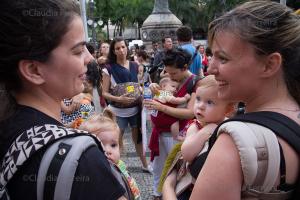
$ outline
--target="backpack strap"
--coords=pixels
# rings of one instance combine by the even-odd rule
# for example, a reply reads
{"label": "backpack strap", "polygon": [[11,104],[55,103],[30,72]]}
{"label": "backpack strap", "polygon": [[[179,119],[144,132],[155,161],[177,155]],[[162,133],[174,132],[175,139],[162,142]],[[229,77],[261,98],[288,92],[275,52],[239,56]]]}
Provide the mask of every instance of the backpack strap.
{"label": "backpack strap", "polygon": [[[39,168],[37,183],[37,200],[58,199],[70,199],[74,177],[82,153],[92,146],[97,146],[97,139],[95,139],[89,135],[77,136],[79,137],[65,138],[57,141],[48,148],[44,155]],[[57,181],[50,180],[48,178],[56,180]]]}
{"label": "backpack strap", "polygon": [[[299,187],[300,183],[299,181],[300,175],[298,179],[296,186],[287,185],[288,187],[281,187],[286,185],[284,177],[281,177],[281,183],[278,188],[270,188],[273,190],[268,191],[271,185],[272,185],[270,181],[274,175],[279,172],[279,169],[271,169],[273,164],[280,168],[280,175],[285,176],[285,166],[284,157],[279,144],[278,140],[268,141],[271,135],[276,135],[285,140],[300,155],[300,127],[296,122],[285,116],[279,113],[265,111],[260,112],[248,113],[242,115],[238,115],[224,122],[217,127],[210,142],[210,149],[215,141],[219,132],[232,132],[229,127],[241,129],[242,124],[249,126],[247,131],[252,131],[254,130],[253,126],[260,126],[261,130],[256,133],[258,143],[262,141],[266,143],[265,147],[269,150],[265,152],[268,154],[267,160],[268,160],[267,166],[259,165],[255,165],[256,170],[260,171],[263,170],[267,170],[265,177],[265,181],[257,181],[257,186],[253,188],[250,187],[246,188],[245,194],[249,196],[256,197],[260,199],[288,199],[295,195],[299,194]],[[238,132],[243,135],[241,136],[238,142],[233,138],[237,146],[243,146],[241,140],[249,144],[253,138],[246,138],[245,130],[239,130]],[[244,182],[250,183],[251,179],[246,180],[245,176],[250,175],[244,171],[250,168],[243,166]],[[273,158],[278,159],[279,156],[280,160],[279,167],[277,161],[275,164]],[[241,148],[238,148],[242,160],[244,159],[242,155]],[[231,126],[230,123],[240,123],[240,125]],[[258,173],[255,179],[258,180],[260,175]],[[257,158],[256,161],[257,163],[262,161]],[[249,152],[244,154],[245,156],[249,156]],[[266,134],[269,130],[272,133]],[[250,167],[254,163],[249,163]],[[267,184],[267,180],[269,180],[269,184]],[[260,154],[256,151],[258,156]],[[261,128],[265,128],[265,130],[261,129]],[[269,173],[268,170],[272,170]],[[260,138],[263,136],[264,139]],[[279,152],[276,150],[279,149]]]}
{"label": "backpack strap", "polygon": [[272,130],[275,134],[282,138],[287,142],[300,154],[300,127],[297,123],[286,116],[279,113],[266,111],[261,111],[263,112],[259,112],[247,113],[243,115],[238,115],[232,118],[233,119],[226,120],[226,122],[231,121],[241,121],[255,123],[268,128]]}
{"label": "backpack strap", "polygon": [[266,192],[271,191],[276,182],[278,176],[273,176],[279,172],[280,164],[280,151],[277,138],[275,134],[269,129],[265,127],[252,123],[243,122],[239,121],[232,121],[225,123],[219,127],[218,134],[224,132],[230,135],[234,142],[239,152],[242,167],[243,171],[244,181],[244,186],[243,190],[252,189],[252,187],[257,187],[259,191]]}
{"label": "backpack strap", "polygon": [[42,148],[46,146],[51,144],[57,140],[64,137],[72,136],[76,134],[76,136],[82,134],[87,134],[87,132],[79,130],[51,124],[44,124],[46,125],[36,126],[32,127],[22,133],[14,140],[1,162],[0,175],[0,199],[4,197],[6,193],[7,195],[6,186],[7,184],[22,165],[26,161],[33,155]]}
{"label": "backpack strap", "polygon": [[189,63],[189,65],[191,65],[196,57],[198,53],[197,49],[195,49],[195,51]]}
{"label": "backpack strap", "polygon": [[191,95],[193,92],[194,88],[198,81],[202,79],[203,78],[197,75],[193,75],[192,79],[191,79],[187,85],[187,93]]}

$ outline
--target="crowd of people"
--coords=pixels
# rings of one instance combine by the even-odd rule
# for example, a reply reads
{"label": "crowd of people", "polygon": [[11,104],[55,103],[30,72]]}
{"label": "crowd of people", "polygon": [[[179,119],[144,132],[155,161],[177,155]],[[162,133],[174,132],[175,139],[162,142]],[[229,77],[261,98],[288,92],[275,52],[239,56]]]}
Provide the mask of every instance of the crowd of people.
{"label": "crowd of people", "polygon": [[[0,4],[0,47],[5,50],[0,56],[0,100],[2,104],[0,111],[0,199],[50,199],[105,199],[142,199],[138,184],[131,176],[120,156],[124,153],[123,135],[129,130],[143,172],[153,174],[153,199],[179,200],[192,199],[298,199],[300,195],[300,81],[300,17],[291,10],[279,3],[262,0],[246,2],[212,21],[208,28],[208,46],[200,45],[194,47],[192,29],[187,26],[180,26],[175,33],[178,44],[174,45],[174,37],[166,36],[160,41],[153,41],[151,49],[136,46],[130,49],[125,38],[116,37],[111,41],[101,42],[98,49],[84,40],[84,30],[77,1],[69,0],[24,0],[14,1],[2,0]],[[39,178],[44,174],[58,177],[57,183],[61,183],[61,173],[66,163],[77,154],[77,158],[73,167],[74,175],[63,177],[69,189],[62,190],[51,180]],[[147,160],[142,142],[142,114],[146,109],[151,120],[149,148],[151,160]],[[76,139],[88,138],[92,145],[88,147],[77,147]],[[32,8],[53,14],[36,16],[27,14]],[[144,86],[149,86],[153,98],[143,99]],[[34,182],[25,178],[30,175],[38,177]],[[88,181],[74,181],[79,177],[88,177]]]}

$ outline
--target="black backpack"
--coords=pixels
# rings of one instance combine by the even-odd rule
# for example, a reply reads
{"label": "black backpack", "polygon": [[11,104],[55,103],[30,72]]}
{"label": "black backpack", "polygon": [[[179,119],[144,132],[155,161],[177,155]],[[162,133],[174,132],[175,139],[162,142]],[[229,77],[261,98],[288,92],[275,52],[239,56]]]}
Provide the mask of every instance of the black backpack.
{"label": "black backpack", "polygon": [[[20,134],[11,145],[1,162],[0,175],[0,200],[9,200],[10,198],[6,188],[6,185],[28,159],[43,148],[47,148],[40,165],[37,178],[37,199],[69,199],[70,197],[74,178],[78,163],[82,153],[91,146],[96,146],[103,151],[101,144],[98,139],[85,131],[49,124],[38,126],[34,126]],[[47,177],[55,177],[55,181],[46,181]]]}

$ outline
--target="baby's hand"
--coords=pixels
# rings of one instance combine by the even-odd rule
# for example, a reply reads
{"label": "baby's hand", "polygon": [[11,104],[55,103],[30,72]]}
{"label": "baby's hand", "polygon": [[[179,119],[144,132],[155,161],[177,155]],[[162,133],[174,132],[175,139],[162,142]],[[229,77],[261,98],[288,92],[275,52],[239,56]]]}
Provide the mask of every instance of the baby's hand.
{"label": "baby's hand", "polygon": [[212,135],[217,126],[217,124],[211,123],[207,124],[203,127],[203,128],[198,131],[200,134],[203,134],[208,136],[209,137]]}
{"label": "baby's hand", "polygon": [[191,97],[191,95],[190,94],[186,94],[184,97],[186,100],[187,102]]}
{"label": "baby's hand", "polygon": [[161,89],[161,87],[156,83],[151,83],[150,86],[149,86],[153,94],[159,94],[159,93]]}
{"label": "baby's hand", "polygon": [[107,60],[107,58],[103,56],[102,56],[100,57],[99,57],[97,61],[98,61],[99,64],[105,64]]}
{"label": "baby's hand", "polygon": [[180,135],[177,135],[176,140],[182,142],[184,141],[185,137]]}

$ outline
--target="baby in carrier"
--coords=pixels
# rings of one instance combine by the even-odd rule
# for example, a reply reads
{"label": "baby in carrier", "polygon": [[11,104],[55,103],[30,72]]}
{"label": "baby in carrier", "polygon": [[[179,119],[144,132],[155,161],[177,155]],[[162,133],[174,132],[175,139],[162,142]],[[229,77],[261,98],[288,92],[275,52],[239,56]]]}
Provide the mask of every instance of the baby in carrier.
{"label": "baby in carrier", "polygon": [[195,119],[190,121],[185,129],[186,131],[186,137],[183,142],[181,146],[181,152],[178,152],[176,157],[170,167],[169,171],[168,176],[175,178],[176,186],[174,189],[178,199],[188,199],[191,192],[191,188],[193,184],[194,180],[197,176],[200,170],[199,169],[193,170],[190,166],[198,155],[206,152],[208,148],[208,140],[212,133],[205,130],[211,130],[210,126],[216,126],[224,120],[226,116],[230,115],[234,109],[234,104],[229,102],[222,101],[218,99],[217,92],[217,83],[213,75],[209,75],[200,81],[200,84],[196,91],[196,98],[194,106],[194,111]]}
{"label": "baby in carrier", "polygon": [[103,114],[95,115],[91,116],[88,120],[84,121],[79,128],[80,129],[85,130],[93,134],[100,140],[106,156],[111,165],[112,171],[115,176],[120,182],[123,186],[126,191],[124,195],[127,199],[132,200],[140,199],[140,192],[136,182],[130,175],[128,171],[124,162],[120,158],[120,151],[119,144],[120,130],[116,122],[114,114],[107,108],[103,110]]}
{"label": "baby in carrier", "polygon": [[[166,78],[161,79],[159,83],[159,84],[162,89],[159,93],[160,94],[154,94],[156,95],[152,98],[164,104],[173,105],[173,106],[177,106],[179,105],[184,107],[190,98],[190,94],[187,94],[183,97],[175,97],[174,94],[177,90],[179,83],[170,79],[169,77],[164,77]],[[171,126],[171,133],[174,139],[180,141],[182,141],[184,137],[180,135],[180,120],[179,122],[177,118],[174,118],[174,122]],[[152,113],[152,117],[157,117],[157,111],[153,111]]]}

